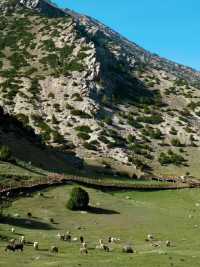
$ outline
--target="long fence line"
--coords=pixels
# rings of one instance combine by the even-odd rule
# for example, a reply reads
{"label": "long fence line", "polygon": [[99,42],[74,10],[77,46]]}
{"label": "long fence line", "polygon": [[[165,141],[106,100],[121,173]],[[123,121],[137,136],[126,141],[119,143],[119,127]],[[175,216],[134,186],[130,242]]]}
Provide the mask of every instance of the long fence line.
{"label": "long fence line", "polygon": [[170,190],[189,188],[199,187],[200,184],[190,183],[183,183],[179,182],[175,183],[164,183],[154,184],[136,183],[132,184],[130,183],[114,182],[106,181],[102,179],[95,179],[77,176],[68,176],[56,174],[51,174],[51,175],[37,179],[33,180],[29,180],[17,182],[11,182],[5,185],[0,185],[0,195],[3,195],[28,190],[34,190],[55,185],[59,185],[69,183],[75,183],[102,189],[131,190],[167,190],[172,189]]}

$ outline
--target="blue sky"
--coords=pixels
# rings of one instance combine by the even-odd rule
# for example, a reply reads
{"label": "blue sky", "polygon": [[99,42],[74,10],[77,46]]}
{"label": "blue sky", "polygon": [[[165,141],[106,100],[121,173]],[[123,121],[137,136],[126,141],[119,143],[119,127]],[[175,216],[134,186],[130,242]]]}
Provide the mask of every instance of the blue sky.
{"label": "blue sky", "polygon": [[147,49],[164,57],[200,70],[200,0],[117,0],[54,0],[59,6],[69,8],[81,13],[89,15],[99,20],[117,31],[132,41]]}

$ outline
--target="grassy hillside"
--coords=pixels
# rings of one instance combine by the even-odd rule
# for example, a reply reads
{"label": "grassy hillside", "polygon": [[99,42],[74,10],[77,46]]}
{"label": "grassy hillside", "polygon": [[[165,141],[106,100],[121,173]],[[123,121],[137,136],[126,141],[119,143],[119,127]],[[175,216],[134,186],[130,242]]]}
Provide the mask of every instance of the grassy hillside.
{"label": "grassy hillside", "polygon": [[[5,211],[11,215],[9,222],[4,222],[0,224],[0,236],[10,238],[18,238],[20,234],[24,234],[27,241],[39,241],[40,247],[40,251],[34,251],[31,246],[26,246],[24,253],[4,253],[4,247],[6,242],[1,239],[0,244],[1,259],[0,260],[0,266],[5,267],[15,266],[16,267],[23,267],[27,266],[34,267],[48,266],[55,267],[68,267],[83,266],[98,267],[103,266],[107,267],[130,266],[141,266],[145,267],[154,266],[170,267],[168,266],[187,267],[191,266],[195,267],[199,266],[199,243],[198,239],[199,225],[199,190],[187,190],[143,193],[137,192],[106,193],[90,189],[85,189],[89,192],[91,199],[91,205],[97,208],[90,213],[83,214],[80,212],[73,212],[66,210],[65,205],[69,195],[72,186],[66,186],[45,191],[43,197],[36,193],[33,197],[21,198],[13,202],[12,206]],[[80,256],[79,250],[79,246],[76,242],[72,243],[67,243],[56,240],[56,234],[59,232],[63,233],[69,230],[72,232],[73,237],[84,236],[90,249],[88,256]],[[120,243],[112,246],[112,252],[108,253],[94,250],[98,239],[102,238],[105,242],[110,235],[120,237]],[[121,253],[121,246],[125,244],[132,244],[137,252],[131,255]],[[152,247],[150,243],[143,241],[148,234],[153,234],[161,246],[156,248]],[[48,251],[51,245],[58,245],[60,252],[56,255],[52,255]],[[26,223],[28,219],[26,213],[31,211],[34,217],[31,224]],[[172,247],[167,248],[165,244],[166,239],[172,241]],[[11,234],[10,229],[12,226],[16,227],[16,234]],[[54,218],[55,224],[50,223],[50,218]],[[18,218],[13,215],[19,214]],[[80,231],[77,227],[81,227]]]}

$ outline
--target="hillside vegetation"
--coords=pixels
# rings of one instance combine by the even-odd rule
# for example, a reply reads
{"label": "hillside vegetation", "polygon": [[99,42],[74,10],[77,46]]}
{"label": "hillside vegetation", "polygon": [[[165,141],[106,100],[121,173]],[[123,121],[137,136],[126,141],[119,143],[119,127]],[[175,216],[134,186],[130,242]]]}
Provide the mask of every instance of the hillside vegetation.
{"label": "hillside vegetation", "polygon": [[47,169],[59,169],[67,172],[67,166],[72,165],[64,157],[71,155],[72,162],[77,158],[85,160],[85,167],[90,166],[92,171],[99,168],[109,168],[117,172],[125,173],[131,176],[135,174],[140,175],[149,172],[157,174],[176,175],[183,175],[189,173],[198,178],[199,168],[198,164],[200,140],[200,111],[199,107],[200,91],[200,74],[194,70],[161,58],[146,51],[135,44],[130,42],[102,24],[92,19],[67,10],[61,10],[46,1],[3,1],[0,6],[0,104],[4,111],[21,123],[25,129],[31,129],[46,147],[45,152],[35,147],[35,140],[31,145],[24,140],[15,141],[12,131],[1,132],[1,143],[8,145],[16,157],[30,161]]}

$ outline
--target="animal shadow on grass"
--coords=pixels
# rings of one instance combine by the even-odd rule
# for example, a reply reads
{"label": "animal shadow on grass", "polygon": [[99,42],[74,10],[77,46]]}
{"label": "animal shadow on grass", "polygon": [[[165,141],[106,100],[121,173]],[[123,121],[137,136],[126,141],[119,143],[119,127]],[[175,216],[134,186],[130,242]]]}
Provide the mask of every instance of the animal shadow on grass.
{"label": "animal shadow on grass", "polygon": [[106,215],[120,214],[118,211],[107,209],[102,208],[98,207],[89,206],[86,211],[90,213],[99,214],[108,214]]}
{"label": "animal shadow on grass", "polygon": [[1,222],[3,224],[9,224],[9,225],[21,227],[29,229],[33,229],[50,230],[57,229],[51,225],[47,223],[36,220],[23,218],[14,218],[10,216],[6,216],[5,218],[4,216]]}

